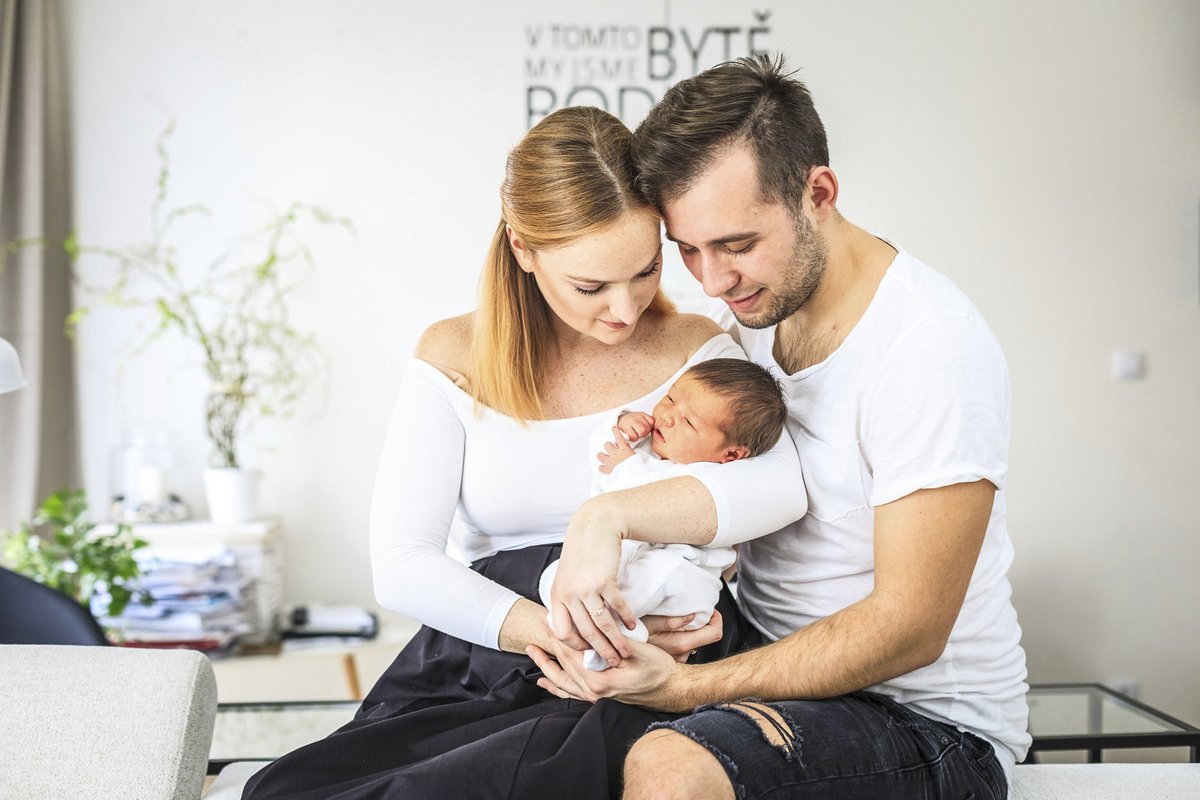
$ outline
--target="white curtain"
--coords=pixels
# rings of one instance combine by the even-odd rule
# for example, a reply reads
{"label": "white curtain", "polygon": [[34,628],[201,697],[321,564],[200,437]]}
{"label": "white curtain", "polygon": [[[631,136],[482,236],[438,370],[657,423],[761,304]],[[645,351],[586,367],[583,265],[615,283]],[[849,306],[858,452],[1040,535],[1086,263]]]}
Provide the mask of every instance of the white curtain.
{"label": "white curtain", "polygon": [[59,488],[78,484],[79,477],[73,349],[62,328],[72,302],[69,263],[61,245],[70,230],[70,158],[64,54],[62,50],[61,12],[58,0],[0,0],[0,244],[29,237],[44,236],[50,241],[44,248],[26,248],[10,255],[0,278],[0,334],[18,350],[28,387],[0,396],[0,528],[9,528],[30,516],[38,501]]}

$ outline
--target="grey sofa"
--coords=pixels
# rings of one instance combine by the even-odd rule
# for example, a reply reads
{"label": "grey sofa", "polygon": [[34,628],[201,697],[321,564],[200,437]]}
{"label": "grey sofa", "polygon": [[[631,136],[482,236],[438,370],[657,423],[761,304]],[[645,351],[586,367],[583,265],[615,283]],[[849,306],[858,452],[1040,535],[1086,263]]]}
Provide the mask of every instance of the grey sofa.
{"label": "grey sofa", "polygon": [[193,800],[201,796],[217,706],[216,680],[209,660],[200,652],[185,650],[148,650],[96,646],[0,645],[0,797],[24,800],[86,798],[135,798],[147,800]]}

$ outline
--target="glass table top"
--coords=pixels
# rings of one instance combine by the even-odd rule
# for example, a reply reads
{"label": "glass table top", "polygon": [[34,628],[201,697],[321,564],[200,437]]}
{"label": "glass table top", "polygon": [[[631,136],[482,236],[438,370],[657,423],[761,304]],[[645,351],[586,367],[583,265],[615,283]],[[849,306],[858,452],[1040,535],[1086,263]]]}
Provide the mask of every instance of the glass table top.
{"label": "glass table top", "polygon": [[1034,737],[1061,736],[1085,734],[1104,735],[1197,731],[1194,727],[1175,719],[1156,709],[1120,694],[1099,684],[1064,684],[1060,685],[1034,685],[1028,694],[1030,730]]}
{"label": "glass table top", "polygon": [[1101,762],[1105,750],[1122,749],[1178,747],[1188,748],[1191,762],[1200,761],[1200,729],[1157,709],[1099,684],[1044,684],[1032,686],[1028,695],[1029,709],[1029,729],[1033,739],[1027,761],[1038,761],[1038,755],[1053,751],[1087,751],[1088,762]]}
{"label": "glass table top", "polygon": [[218,708],[210,754],[210,773],[231,761],[270,760],[328,735],[352,719],[359,706],[359,701],[333,701],[327,702],[253,703],[220,704]]}

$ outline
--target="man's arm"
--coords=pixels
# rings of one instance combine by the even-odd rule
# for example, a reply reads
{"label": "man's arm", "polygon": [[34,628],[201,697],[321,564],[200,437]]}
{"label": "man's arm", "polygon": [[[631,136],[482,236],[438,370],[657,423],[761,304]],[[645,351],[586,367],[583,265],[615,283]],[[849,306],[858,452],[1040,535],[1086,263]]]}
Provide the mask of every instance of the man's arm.
{"label": "man's arm", "polygon": [[543,648],[553,641],[546,624],[546,611],[540,604],[521,597],[508,612],[498,634],[498,646],[500,650],[513,653],[521,653],[531,643]]}
{"label": "man's arm", "polygon": [[618,667],[594,674],[580,668],[575,652],[556,645],[557,664],[538,648],[529,651],[547,676],[540,683],[555,694],[593,700],[603,696],[663,710],[687,711],[698,705],[753,696],[766,700],[832,697],[870,686],[935,662],[942,653],[962,605],[987,527],[996,488],[987,480],[916,492],[875,509],[875,588],[866,598],[770,645],[705,665],[680,665],[652,647],[630,641],[633,654]]}
{"label": "man's arm", "polygon": [[712,542],[717,526],[716,506],[709,491],[699,479],[689,476],[678,476],[615,492],[610,492],[590,498],[577,511],[568,527],[567,538],[584,542],[605,538],[633,539],[654,543],[680,543],[703,546]]}

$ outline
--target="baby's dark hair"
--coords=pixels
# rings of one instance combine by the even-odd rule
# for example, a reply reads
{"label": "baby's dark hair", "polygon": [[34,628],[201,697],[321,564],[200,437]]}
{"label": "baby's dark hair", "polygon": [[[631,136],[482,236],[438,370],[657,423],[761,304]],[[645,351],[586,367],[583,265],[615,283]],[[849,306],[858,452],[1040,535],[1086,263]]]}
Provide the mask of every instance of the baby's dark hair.
{"label": "baby's dark hair", "polygon": [[729,402],[729,416],[723,431],[730,443],[747,447],[750,456],[756,456],[772,448],[780,438],[787,416],[787,409],[781,385],[766,369],[751,361],[729,358],[705,360],[683,373]]}

